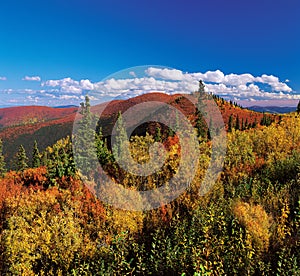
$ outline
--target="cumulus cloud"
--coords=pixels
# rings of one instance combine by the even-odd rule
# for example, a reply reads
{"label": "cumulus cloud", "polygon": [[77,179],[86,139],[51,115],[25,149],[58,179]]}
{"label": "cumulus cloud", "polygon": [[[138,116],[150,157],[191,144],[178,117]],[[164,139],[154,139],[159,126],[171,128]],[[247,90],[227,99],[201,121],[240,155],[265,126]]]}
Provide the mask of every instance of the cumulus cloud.
{"label": "cumulus cloud", "polygon": [[107,101],[116,98],[128,98],[150,92],[161,92],[169,94],[184,93],[190,93],[198,90],[199,80],[204,80],[206,91],[219,95],[227,99],[255,101],[253,100],[259,100],[276,99],[281,100],[286,99],[293,100],[300,99],[300,95],[294,92],[285,80],[283,83],[277,76],[265,74],[258,76],[253,75],[249,73],[238,74],[234,73],[226,74],[219,70],[203,72],[196,72],[190,73],[175,69],[149,67],[145,71],[143,76],[139,77],[132,71],[128,71],[128,78],[112,78],[97,82],[93,82],[89,79],[75,80],[69,77],[55,80],[49,80],[42,82],[40,90],[27,90],[27,94],[32,95],[32,100],[36,95],[42,100],[53,103],[66,104],[78,104],[84,99],[84,95],[88,93],[93,103]]}
{"label": "cumulus cloud", "polygon": [[[150,67],[145,70],[145,76],[139,77],[120,79],[111,78],[103,81],[93,83],[88,79],[77,81],[70,78],[66,78],[59,80],[48,80],[41,85],[49,88],[56,89],[55,94],[58,91],[64,95],[70,95],[67,97],[63,96],[64,99],[76,99],[85,92],[89,92],[92,97],[101,101],[116,97],[127,98],[154,91],[163,92],[168,94],[183,93],[190,93],[196,91],[198,87],[198,83],[200,79],[204,81],[206,86],[207,91],[229,98],[240,99],[249,99],[247,100],[259,99],[280,98],[295,99],[299,98],[299,94],[287,95],[293,91],[285,82],[281,82],[278,77],[271,75],[264,74],[260,76],[254,76],[250,73],[236,74],[232,73],[227,75],[219,70],[212,71],[191,73],[183,72],[177,69],[159,68]],[[269,91],[265,89],[264,84],[271,88]],[[128,73],[132,76],[136,75],[131,72]]]}
{"label": "cumulus cloud", "polygon": [[[158,68],[152,69],[150,68],[146,70],[146,75],[160,78],[167,79],[180,81],[184,84],[190,84],[201,79],[206,83],[206,88],[212,93],[230,97],[234,96],[237,98],[241,97],[245,98],[250,97],[280,97],[282,98],[293,91],[291,87],[288,86],[286,82],[281,82],[278,77],[271,75],[263,74],[260,76],[254,76],[250,73],[238,74],[233,73],[226,75],[220,70],[210,71],[203,73],[199,72],[193,73],[183,73],[182,71],[170,69],[162,69]],[[262,87],[263,85],[271,87],[271,91],[265,91]],[[187,92],[191,92],[190,89],[195,86],[186,87]],[[290,97],[299,97],[299,95],[294,95]],[[181,90],[185,87],[183,86],[181,86]]]}
{"label": "cumulus cloud", "polygon": [[268,75],[264,74],[260,77],[256,77],[255,80],[258,82],[264,83],[270,85],[274,91],[291,92],[292,90],[286,83],[282,82],[280,82],[278,77],[272,75]]}
{"label": "cumulus cloud", "polygon": [[78,100],[82,98],[74,95],[61,95],[60,94],[59,99],[64,100]]}
{"label": "cumulus cloud", "polygon": [[27,96],[26,99],[27,101],[33,103],[37,104],[39,102],[40,98],[36,96],[36,97],[31,96]]}
{"label": "cumulus cloud", "polygon": [[0,76],[0,81],[6,81],[8,79],[6,77],[2,76]]}
{"label": "cumulus cloud", "polygon": [[87,90],[92,90],[94,89],[94,85],[93,82],[92,84],[90,80],[86,79],[85,80],[81,80],[79,84],[82,89]]}
{"label": "cumulus cloud", "polygon": [[169,80],[180,81],[184,79],[184,75],[182,71],[175,69],[165,69],[149,67],[145,72],[148,75],[157,78],[159,78]]}
{"label": "cumulus cloud", "polygon": [[130,76],[137,77],[136,73],[134,71],[130,71],[129,74]]}
{"label": "cumulus cloud", "polygon": [[22,78],[22,80],[27,81],[39,81],[37,82],[41,81],[41,78],[38,76],[24,76],[26,77]]}
{"label": "cumulus cloud", "polygon": [[48,87],[59,88],[59,91],[69,93],[81,94],[83,90],[93,90],[94,88],[94,84],[89,80],[88,79],[77,81],[70,78],[63,78],[65,79],[57,80],[49,80],[45,82],[42,83],[42,87]]}

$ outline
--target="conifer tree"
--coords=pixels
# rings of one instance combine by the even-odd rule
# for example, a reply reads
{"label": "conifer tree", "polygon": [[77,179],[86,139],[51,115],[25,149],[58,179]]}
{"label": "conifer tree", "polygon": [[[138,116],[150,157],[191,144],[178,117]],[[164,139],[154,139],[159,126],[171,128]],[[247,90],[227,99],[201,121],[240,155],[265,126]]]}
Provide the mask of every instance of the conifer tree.
{"label": "conifer tree", "polygon": [[97,157],[101,165],[105,165],[106,164],[110,162],[108,161],[112,161],[112,155],[107,146],[107,141],[103,139],[102,128],[100,127],[98,132],[96,135],[96,141]]}
{"label": "conifer tree", "polygon": [[19,149],[16,156],[17,158],[17,170],[20,171],[24,171],[27,167],[28,169],[28,160],[25,149],[24,149],[23,145],[20,145]]}
{"label": "conifer tree", "polygon": [[39,151],[36,139],[34,142],[32,157],[32,166],[33,168],[37,168],[40,167],[41,163],[41,160]]}
{"label": "conifer tree", "polygon": [[198,107],[196,113],[196,118],[197,116],[196,123],[196,127],[198,135],[198,137],[207,138],[207,133],[204,117],[206,115],[205,111],[206,105],[204,101],[206,97],[205,88],[204,90],[205,87],[202,81],[202,80],[199,81],[198,98]]}
{"label": "conifer tree", "polygon": [[116,137],[114,146],[113,150],[114,154],[117,159],[122,159],[124,162],[124,157],[125,159],[128,153],[127,151],[128,149],[128,143],[127,145],[128,138],[126,130],[124,124],[123,118],[121,112],[119,112],[116,124]]}
{"label": "conifer tree", "polygon": [[0,177],[2,177],[6,171],[5,167],[5,165],[6,167],[5,162],[3,154],[3,144],[1,138],[0,141]]}
{"label": "conifer tree", "polygon": [[210,117],[209,126],[208,130],[207,131],[207,136],[208,140],[211,140],[214,135],[215,135],[216,131],[214,128],[212,117]]}
{"label": "conifer tree", "polygon": [[198,94],[199,92],[200,96],[206,95],[205,94],[205,86],[202,80],[200,80],[199,83]]}
{"label": "conifer tree", "polygon": [[245,125],[245,129],[248,129],[249,128],[248,119],[246,117]]}
{"label": "conifer tree", "polygon": [[297,106],[297,112],[299,115],[300,111],[300,99]]}
{"label": "conifer tree", "polygon": [[256,128],[257,126],[257,119],[255,117],[255,120],[252,124],[252,128]]}
{"label": "conifer tree", "polygon": [[232,113],[229,118],[228,125],[228,132],[231,132],[233,127],[233,118]]}
{"label": "conifer tree", "polygon": [[237,115],[235,127],[236,130],[240,130],[240,127],[239,116]]}
{"label": "conifer tree", "polygon": [[161,142],[162,140],[161,126],[159,124],[156,128],[155,137],[155,141],[157,142]]}
{"label": "conifer tree", "polygon": [[95,162],[97,162],[96,145],[95,139],[96,137],[96,132],[94,126],[95,121],[96,117],[92,113],[90,109],[90,101],[88,96],[85,97],[85,102],[81,104],[81,108],[80,113],[82,116],[81,120],[77,123],[77,127],[78,127],[76,135],[74,137],[74,146],[76,149],[76,155],[77,157],[76,162],[80,169],[82,174],[90,179],[94,166],[95,168]]}

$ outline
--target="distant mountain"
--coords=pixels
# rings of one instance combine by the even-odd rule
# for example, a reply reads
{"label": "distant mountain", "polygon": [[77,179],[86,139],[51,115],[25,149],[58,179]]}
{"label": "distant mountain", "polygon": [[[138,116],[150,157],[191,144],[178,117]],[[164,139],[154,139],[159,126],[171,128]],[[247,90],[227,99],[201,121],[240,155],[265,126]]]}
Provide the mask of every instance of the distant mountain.
{"label": "distant mountain", "polygon": [[0,108],[0,137],[3,142],[3,150],[7,165],[10,169],[13,162],[13,157],[22,143],[29,157],[31,156],[34,140],[37,140],[39,149],[42,150],[49,146],[53,145],[56,141],[69,135],[72,133],[74,119],[78,108],[54,108],[42,106],[19,106],[21,107]]}
{"label": "distant mountain", "polygon": [[289,113],[295,111],[296,111],[296,107],[292,107],[288,106],[287,107],[273,106],[250,106],[252,107],[248,107],[248,109],[258,112],[266,112],[276,114],[280,114]]}
{"label": "distant mountain", "polygon": [[20,126],[38,124],[38,123],[47,122],[63,118],[75,113],[77,110],[77,108],[54,108],[42,106],[21,106],[17,107],[0,108],[0,129],[4,127]]}
{"label": "distant mountain", "polygon": [[53,108],[78,108],[78,106],[76,105],[65,105],[61,106],[53,106]]}

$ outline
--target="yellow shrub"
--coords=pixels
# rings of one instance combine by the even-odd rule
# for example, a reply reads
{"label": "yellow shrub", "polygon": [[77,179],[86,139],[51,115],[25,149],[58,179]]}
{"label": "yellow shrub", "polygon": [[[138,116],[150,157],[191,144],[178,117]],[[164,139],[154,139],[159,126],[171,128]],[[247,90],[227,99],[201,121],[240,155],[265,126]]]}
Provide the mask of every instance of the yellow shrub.
{"label": "yellow shrub", "polygon": [[245,202],[239,201],[234,204],[233,208],[233,212],[239,221],[246,229],[252,237],[254,243],[258,249],[263,251],[268,250],[269,245],[270,231],[269,232],[270,226],[270,218],[262,206],[258,205],[249,204]]}
{"label": "yellow shrub", "polygon": [[76,216],[76,206],[71,201],[69,206],[59,206],[59,201],[64,195],[55,188],[42,192],[33,192],[20,198],[11,198],[7,200],[7,206],[11,211],[11,215],[7,221],[8,227],[3,231],[2,244],[5,249],[5,256],[7,269],[14,275],[34,275],[37,273],[47,275],[64,275],[68,270],[74,261],[75,255],[79,253],[82,257],[93,253],[95,245],[84,233],[80,223],[80,219]]}

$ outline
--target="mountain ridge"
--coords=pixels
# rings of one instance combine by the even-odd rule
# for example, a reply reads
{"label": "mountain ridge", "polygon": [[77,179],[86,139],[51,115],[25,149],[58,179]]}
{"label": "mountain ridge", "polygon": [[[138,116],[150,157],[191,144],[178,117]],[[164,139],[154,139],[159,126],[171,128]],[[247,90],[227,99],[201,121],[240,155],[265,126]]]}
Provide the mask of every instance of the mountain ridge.
{"label": "mountain ridge", "polygon": [[[7,161],[11,162],[21,144],[24,146],[30,158],[34,141],[35,139],[38,143],[39,149],[44,150],[47,146],[51,146],[58,140],[72,135],[73,125],[75,119],[81,117],[77,115],[78,107],[60,108],[40,106],[22,106],[20,107],[0,108],[0,137],[3,141],[4,154]],[[158,92],[140,95],[136,97],[124,100],[120,99],[105,103],[96,106],[92,106],[92,111],[102,110],[105,105],[105,108],[101,114],[105,128],[103,134],[109,136],[112,126],[116,119],[119,111],[123,112],[135,105],[142,103],[149,102],[151,107],[151,101],[165,103],[172,106],[181,112],[195,125],[196,119],[196,107],[181,94],[171,95]],[[234,121],[239,120],[241,125],[246,124],[250,126],[254,124],[259,126],[264,114],[234,105],[216,96],[215,101],[218,106],[227,130],[230,117]],[[278,120],[277,115],[271,115],[272,120]],[[132,123],[131,127],[134,129],[135,125]],[[144,109],[143,112],[148,112]],[[153,124],[152,129],[155,128]]]}

